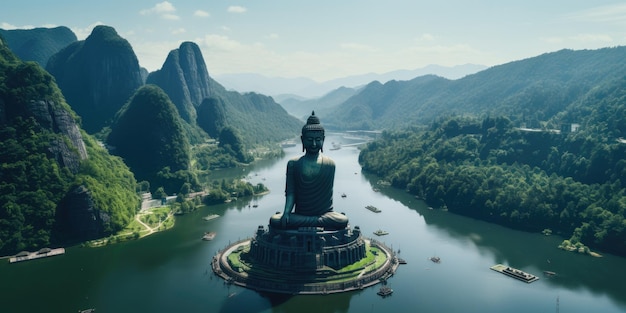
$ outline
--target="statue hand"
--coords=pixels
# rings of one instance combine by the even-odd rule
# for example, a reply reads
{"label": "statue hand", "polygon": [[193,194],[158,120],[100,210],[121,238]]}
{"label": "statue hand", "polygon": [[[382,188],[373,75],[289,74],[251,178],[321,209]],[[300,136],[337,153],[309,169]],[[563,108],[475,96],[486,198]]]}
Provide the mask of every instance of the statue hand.
{"label": "statue hand", "polygon": [[283,216],[281,218],[281,226],[284,228],[286,228],[289,223],[289,214],[283,214]]}

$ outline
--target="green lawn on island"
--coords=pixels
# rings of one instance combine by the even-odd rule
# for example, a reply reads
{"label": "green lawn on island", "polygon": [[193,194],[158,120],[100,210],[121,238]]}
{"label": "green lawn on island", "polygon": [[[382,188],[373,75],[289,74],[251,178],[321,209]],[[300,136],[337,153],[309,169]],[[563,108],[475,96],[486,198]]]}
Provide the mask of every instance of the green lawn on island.
{"label": "green lawn on island", "polygon": [[[334,271],[336,273],[325,283],[333,283],[351,280],[363,273],[371,272],[383,266],[387,259],[387,254],[379,248],[372,246],[368,244],[366,248],[366,257],[355,263]],[[249,244],[248,244],[231,252],[227,257],[228,263],[234,271],[247,274],[256,271],[264,272],[263,277],[273,277],[273,270],[256,267],[241,259],[245,254],[249,252],[250,248]],[[283,280],[281,276],[275,276],[280,278],[276,280]]]}

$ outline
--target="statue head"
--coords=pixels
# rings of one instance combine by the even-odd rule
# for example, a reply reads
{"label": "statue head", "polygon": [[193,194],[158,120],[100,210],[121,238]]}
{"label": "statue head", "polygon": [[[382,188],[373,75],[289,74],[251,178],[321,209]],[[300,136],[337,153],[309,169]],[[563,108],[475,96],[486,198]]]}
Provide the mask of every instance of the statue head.
{"label": "statue head", "polygon": [[307,151],[309,153],[314,153],[323,152],[323,143],[325,136],[325,132],[324,128],[321,124],[319,119],[312,110],[312,114],[308,117],[307,122],[303,127],[301,133],[301,139],[303,146],[303,151]]}

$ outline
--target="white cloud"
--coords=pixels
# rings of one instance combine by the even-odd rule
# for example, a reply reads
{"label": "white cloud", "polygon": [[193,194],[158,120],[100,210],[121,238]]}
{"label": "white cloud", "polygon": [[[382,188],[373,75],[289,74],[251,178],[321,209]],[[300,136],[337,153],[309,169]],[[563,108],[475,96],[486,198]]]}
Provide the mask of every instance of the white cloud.
{"label": "white cloud", "polygon": [[202,10],[196,10],[193,15],[197,17],[202,17],[202,18],[206,17],[210,17],[210,13]]}
{"label": "white cloud", "polygon": [[358,51],[365,52],[363,51],[371,52],[375,52],[377,49],[371,46],[363,44],[355,43],[343,43],[339,45],[342,49]]}
{"label": "white cloud", "polygon": [[163,19],[172,20],[177,20],[181,19],[177,15],[173,14],[165,13],[167,14],[161,14],[161,16]]}
{"label": "white cloud", "polygon": [[573,41],[580,42],[612,42],[613,40],[611,36],[603,34],[581,34],[574,36],[570,37]]}
{"label": "white cloud", "polygon": [[139,12],[142,15],[150,15],[155,14],[165,19],[172,20],[179,20],[179,16],[175,15],[176,9],[169,1],[163,1],[165,2],[158,3],[153,7],[148,9],[144,9]]}
{"label": "white cloud", "polygon": [[279,37],[279,35],[275,33],[272,33],[268,35],[267,38],[272,39],[278,39]]}
{"label": "white cloud", "polygon": [[626,24],[626,4],[616,4],[614,5],[600,6],[587,10],[568,15],[570,19],[579,21],[594,22],[605,23]]}
{"label": "white cloud", "polygon": [[578,43],[576,44],[585,43],[609,43],[614,41],[610,35],[602,34],[595,34],[583,33],[577,35],[565,37],[541,37],[540,40],[547,43],[553,44],[557,44],[561,45],[565,43]]}
{"label": "white cloud", "polygon": [[213,51],[236,51],[242,48],[245,45],[243,45],[237,41],[231,39],[227,36],[213,34],[209,34],[201,38],[196,40],[196,43],[206,47]]}
{"label": "white cloud", "polygon": [[178,28],[171,31],[171,33],[175,35],[180,34],[186,33],[186,32],[185,28]]}
{"label": "white cloud", "polygon": [[3,23],[0,23],[0,28],[7,30],[20,29],[31,29],[36,28],[36,27],[32,25],[27,25],[19,26],[13,25],[5,22],[1,22]]}
{"label": "white cloud", "polygon": [[229,6],[227,10],[230,13],[244,13],[248,10],[244,7],[240,6]]}
{"label": "white cloud", "polygon": [[220,28],[224,31],[231,31],[231,29],[227,26],[221,26]]}
{"label": "white cloud", "polygon": [[141,41],[132,43],[133,49],[139,61],[141,66],[151,72],[161,68],[167,57],[170,51],[178,48],[180,44],[179,42],[151,42]]}
{"label": "white cloud", "polygon": [[93,30],[93,28],[99,25],[104,25],[102,22],[98,21],[96,22],[91,24],[84,28],[72,27],[71,29],[75,34],[76,35],[78,40],[83,40],[90,35]]}
{"label": "white cloud", "polygon": [[426,33],[416,38],[416,40],[421,41],[431,41],[435,40],[435,38],[432,34]]}
{"label": "white cloud", "polygon": [[565,39],[561,37],[540,37],[540,40],[547,43],[554,44],[559,44],[565,41]]}

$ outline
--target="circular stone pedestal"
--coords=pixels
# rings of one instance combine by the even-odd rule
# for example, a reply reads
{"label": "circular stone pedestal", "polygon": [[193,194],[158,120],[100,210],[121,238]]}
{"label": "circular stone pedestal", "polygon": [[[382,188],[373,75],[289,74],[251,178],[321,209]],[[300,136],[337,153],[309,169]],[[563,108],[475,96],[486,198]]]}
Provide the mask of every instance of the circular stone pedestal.
{"label": "circular stone pedestal", "polygon": [[361,289],[378,283],[393,275],[399,264],[394,252],[382,243],[372,239],[363,238],[357,225],[353,231],[348,226],[345,230],[327,231],[317,228],[303,228],[296,230],[266,230],[260,225],[255,237],[237,242],[218,252],[212,261],[213,272],[230,283],[255,290],[279,293],[298,294],[321,294],[342,292]]}

